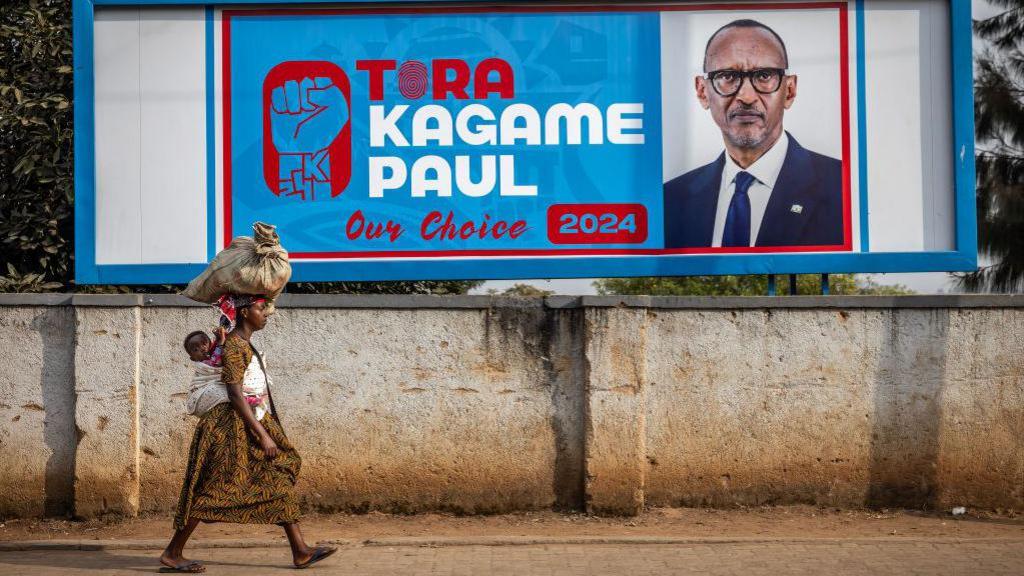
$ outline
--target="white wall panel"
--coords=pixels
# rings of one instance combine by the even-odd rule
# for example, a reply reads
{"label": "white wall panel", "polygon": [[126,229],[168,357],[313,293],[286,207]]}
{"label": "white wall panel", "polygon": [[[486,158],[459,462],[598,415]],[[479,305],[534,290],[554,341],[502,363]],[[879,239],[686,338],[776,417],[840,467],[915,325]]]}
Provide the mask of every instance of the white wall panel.
{"label": "white wall panel", "polygon": [[205,61],[205,16],[203,8],[98,9],[96,14],[97,188],[97,263],[105,264],[206,262],[207,233]]}
{"label": "white wall panel", "polygon": [[141,161],[142,185],[142,262],[149,263],[204,262],[206,255],[206,117],[205,94],[205,22],[203,8],[176,8],[172,9],[146,9],[141,14],[141,45],[140,74],[142,98],[141,117],[142,156]]}
{"label": "white wall panel", "polygon": [[128,264],[141,262],[142,248],[141,238],[140,147],[139,8],[119,8],[96,10],[94,45],[95,71],[95,136],[96,188],[96,264]]}
{"label": "white wall panel", "polygon": [[954,149],[952,119],[952,69],[949,58],[942,56],[951,54],[949,11],[947,3],[931,0],[921,19],[929,25],[922,37],[922,54],[928,55],[922,67],[922,143],[924,155],[923,178],[925,238],[924,245],[926,250],[955,250],[955,202],[953,162],[951,154]]}
{"label": "white wall panel", "polygon": [[940,0],[901,2],[876,0],[867,3],[865,16],[867,145],[870,240],[871,251],[954,250],[955,242],[952,147],[951,80],[948,1]]}
{"label": "white wall panel", "polygon": [[920,43],[921,23],[919,10],[888,8],[882,3],[874,2],[865,16],[867,147],[870,238],[870,251],[922,250],[923,246],[921,114],[920,110]]}

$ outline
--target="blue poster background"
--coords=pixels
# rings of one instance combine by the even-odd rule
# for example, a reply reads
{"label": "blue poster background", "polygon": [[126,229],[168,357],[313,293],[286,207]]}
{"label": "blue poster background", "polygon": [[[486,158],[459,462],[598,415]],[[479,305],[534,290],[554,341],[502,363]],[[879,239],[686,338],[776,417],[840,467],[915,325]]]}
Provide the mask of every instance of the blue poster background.
{"label": "blue poster background", "polygon": [[[233,235],[246,234],[255,220],[277,224],[283,245],[292,253],[321,252],[566,249],[595,248],[662,248],[662,214],[659,14],[624,13],[332,15],[234,15],[230,21],[231,193]],[[263,80],[273,67],[285,61],[330,61],[344,70],[351,84],[352,171],[349,185],[339,197],[319,193],[314,201],[271,192],[263,178]],[[369,147],[369,104],[411,105],[400,125],[408,136],[412,114],[419,105],[442,104],[455,114],[468,103],[486,103],[496,114],[512,103],[532,104],[542,116],[549,106],[561,102],[572,104],[590,102],[603,111],[612,103],[643,103],[643,144],[587,144],[573,145],[472,146],[458,143],[451,147]],[[450,197],[412,198],[408,188],[387,191],[384,198],[368,198],[367,156],[400,156],[410,170],[417,157],[430,154],[446,157],[454,168],[455,155],[471,155],[475,167],[481,154],[514,154],[517,184],[537,185],[536,197],[502,197],[495,191],[477,199],[454,192]],[[368,73],[356,69],[356,60],[377,59],[416,60],[428,65],[436,58],[464,59],[472,71],[478,61],[494,57],[505,59],[514,71],[515,97],[509,100],[492,93],[486,101],[471,99],[434,101],[429,90],[424,97],[410,101],[399,94],[396,71],[385,72],[384,101],[369,102]],[[547,239],[547,207],[567,203],[643,203],[651,225],[643,244],[553,245]],[[432,210],[453,211],[456,223],[484,218],[527,221],[529,230],[517,239],[422,240],[419,233],[421,219]],[[406,230],[397,241],[346,238],[345,222],[358,209],[372,222],[399,222]]]}

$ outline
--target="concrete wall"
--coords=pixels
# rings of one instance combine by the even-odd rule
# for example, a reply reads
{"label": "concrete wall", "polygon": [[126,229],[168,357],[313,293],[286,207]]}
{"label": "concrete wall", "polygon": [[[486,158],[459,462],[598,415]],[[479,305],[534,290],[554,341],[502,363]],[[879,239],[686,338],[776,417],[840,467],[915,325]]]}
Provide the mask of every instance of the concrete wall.
{"label": "concrete wall", "polygon": [[[267,329],[253,339],[265,351],[285,429],[305,460],[298,490],[307,509],[488,512],[548,508],[583,508],[600,513],[636,513],[645,505],[733,505],[804,502],[843,506],[977,507],[1024,509],[1024,297],[551,298],[532,301],[485,297],[284,296]],[[180,343],[185,333],[214,323],[214,311],[170,296],[0,295],[0,460],[19,464],[0,468],[0,516],[168,512],[176,502],[195,419],[181,412],[191,370]]]}
{"label": "concrete wall", "polygon": [[1024,494],[1024,396],[1024,313],[1010,309],[893,309],[806,311],[740,310],[724,313],[652,313],[649,334],[646,411],[647,503],[661,505],[720,505],[804,501],[843,506],[855,503],[932,509],[965,502],[975,506],[1020,508]]}
{"label": "concrete wall", "polygon": [[73,309],[68,306],[45,306],[0,307],[0,463],[0,517],[23,516],[64,515],[72,510],[74,493],[73,480],[76,439],[74,378],[75,325]]}
{"label": "concrete wall", "polygon": [[[253,342],[266,353],[275,398],[285,429],[304,458],[300,489],[305,504],[314,509],[421,511],[443,509],[476,512],[548,507],[581,502],[578,488],[558,485],[561,479],[581,476],[582,456],[579,449],[582,386],[572,370],[575,357],[565,346],[571,344],[572,326],[547,326],[551,318],[542,306],[448,309],[281,308]],[[175,504],[195,419],[182,415],[181,405],[191,372],[180,343],[184,334],[211,323],[214,314],[206,308],[143,307],[141,445],[142,509],[167,510]]]}

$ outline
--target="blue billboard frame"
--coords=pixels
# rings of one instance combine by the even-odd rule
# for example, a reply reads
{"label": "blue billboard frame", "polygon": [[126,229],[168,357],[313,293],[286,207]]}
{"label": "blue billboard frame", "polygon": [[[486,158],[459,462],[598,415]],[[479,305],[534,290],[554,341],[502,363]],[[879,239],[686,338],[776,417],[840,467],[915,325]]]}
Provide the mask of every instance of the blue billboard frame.
{"label": "blue billboard frame", "polygon": [[[863,273],[969,271],[977,268],[977,230],[975,192],[972,24],[970,0],[950,0],[953,142],[954,174],[956,251],[870,253],[685,255],[590,257],[503,258],[494,262],[477,259],[425,259],[366,261],[293,262],[293,281],[449,279],[491,279],[818,273]],[[77,284],[167,284],[188,282],[205,268],[208,263],[104,265],[96,264],[95,223],[94,14],[95,6],[206,6],[208,83],[212,82],[212,15],[214,6],[342,4],[396,4],[401,0],[235,0],[216,5],[202,0],[73,0],[74,97],[75,101],[75,279]],[[856,45],[858,89],[859,177],[861,184],[861,247],[867,250],[866,156],[864,30],[864,0],[856,0]],[[209,260],[213,255],[214,225],[211,217],[207,224]],[[208,114],[208,138],[212,138],[212,114]],[[435,0],[410,0],[414,3],[444,4]],[[207,197],[213,199],[212,174]],[[481,275],[481,264],[489,270]]]}

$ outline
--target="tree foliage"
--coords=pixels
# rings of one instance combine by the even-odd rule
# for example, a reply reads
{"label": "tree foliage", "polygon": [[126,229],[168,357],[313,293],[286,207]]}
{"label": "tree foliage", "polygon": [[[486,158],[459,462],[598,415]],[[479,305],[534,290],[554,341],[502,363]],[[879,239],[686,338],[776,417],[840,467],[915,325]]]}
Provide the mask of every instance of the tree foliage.
{"label": "tree foliage", "polygon": [[72,268],[73,209],[72,154],[72,69],[70,0],[8,0],[0,4],[0,291],[27,291],[62,288],[69,282]]}
{"label": "tree foliage", "polygon": [[[767,294],[768,280],[766,275],[742,275],[734,276],[652,277],[599,279],[593,284],[600,295],[661,295],[684,296],[754,296]],[[900,285],[880,285],[870,277],[847,274],[829,275],[829,293],[837,295],[895,295],[912,294],[910,290]],[[806,295],[819,294],[821,286],[821,275],[797,275],[797,293]],[[778,275],[776,289],[778,295],[789,294],[788,276]]]}
{"label": "tree foliage", "polygon": [[487,294],[527,298],[542,298],[553,295],[555,292],[551,290],[547,290],[539,288],[530,284],[522,283],[515,283],[514,285],[506,288],[503,292],[493,288],[488,290]]}
{"label": "tree foliage", "polygon": [[449,295],[464,294],[483,283],[483,281],[442,280],[444,281],[425,280],[423,281],[365,282],[328,282],[306,283],[290,283],[287,288],[287,292],[307,294],[422,294]]}
{"label": "tree foliage", "polygon": [[[71,0],[0,0],[0,292],[24,292],[73,289],[73,118]],[[412,282],[346,282],[300,283],[289,285],[288,291],[299,293],[328,293],[453,294],[464,293],[481,283],[474,281],[416,281]],[[182,286],[166,285],[143,286],[92,286],[74,288],[79,291],[114,293],[137,292],[177,292]]]}
{"label": "tree foliage", "polygon": [[988,0],[992,4],[1004,9],[999,15],[974,22],[975,33],[990,46],[978,57],[976,64],[975,93],[977,191],[977,203],[979,226],[979,252],[988,260],[994,262],[976,272],[959,276],[961,286],[972,291],[1020,291],[1024,286],[1024,0]]}

